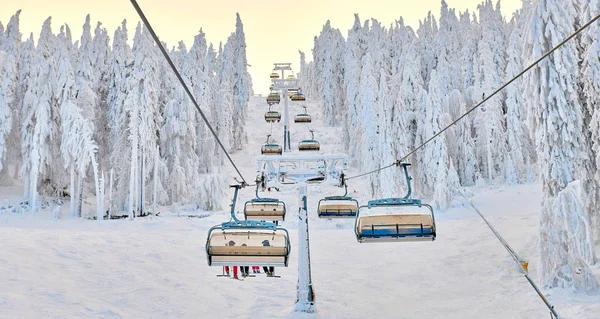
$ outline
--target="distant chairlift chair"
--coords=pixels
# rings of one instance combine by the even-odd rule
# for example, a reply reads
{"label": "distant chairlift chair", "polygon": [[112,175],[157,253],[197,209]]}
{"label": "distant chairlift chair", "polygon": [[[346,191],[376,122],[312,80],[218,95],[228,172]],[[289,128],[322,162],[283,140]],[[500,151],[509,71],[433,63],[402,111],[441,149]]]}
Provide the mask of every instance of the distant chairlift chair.
{"label": "distant chairlift chair", "polygon": [[268,105],[279,104],[280,102],[280,93],[276,92],[272,92],[267,96],[266,100]]}
{"label": "distant chairlift chair", "polygon": [[304,101],[306,100],[304,94],[301,92],[299,91],[291,95],[291,100],[294,101]]}
{"label": "distant chairlift chair", "polygon": [[281,118],[281,113],[277,111],[271,110],[269,107],[269,109],[265,114],[265,121],[268,123],[280,122]]}
{"label": "distant chairlift chair", "polygon": [[359,205],[357,200],[347,195],[347,186],[344,182],[345,194],[342,196],[334,196],[326,197],[319,201],[317,210],[319,218],[355,218],[358,212]]}
{"label": "distant chairlift chair", "polygon": [[257,185],[256,194],[256,198],[249,201],[245,203],[244,210],[244,215],[246,220],[273,221],[277,224],[277,222],[285,220],[286,212],[286,206],[284,202],[277,199],[271,198],[260,198],[258,195],[258,183]]}
{"label": "distant chairlift chair", "polygon": [[297,123],[311,123],[312,119],[312,118],[307,112],[307,107],[303,105],[304,111],[305,109],[304,113],[297,114],[294,118],[294,122]]}
{"label": "distant chairlift chair", "polygon": [[314,137],[314,131],[311,130],[310,132],[312,136],[312,138],[307,140],[302,140],[299,144],[298,149],[299,147],[299,151],[319,151],[320,149],[320,144]]}
{"label": "distant chairlift chair", "polygon": [[282,155],[282,147],[278,144],[272,143],[270,142],[270,138],[271,134],[267,135],[267,140],[265,144],[261,147],[261,154],[264,155]]}

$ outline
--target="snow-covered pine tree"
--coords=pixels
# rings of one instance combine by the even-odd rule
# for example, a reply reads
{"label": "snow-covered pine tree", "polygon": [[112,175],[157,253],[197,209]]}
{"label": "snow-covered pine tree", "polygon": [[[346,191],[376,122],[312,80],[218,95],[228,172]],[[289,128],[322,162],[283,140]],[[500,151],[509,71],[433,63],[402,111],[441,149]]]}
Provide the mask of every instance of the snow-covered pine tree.
{"label": "snow-covered pine tree", "polygon": [[160,75],[157,49],[149,32],[138,23],[133,45],[134,67],[127,84],[127,96],[125,100],[125,108],[130,115],[131,120],[129,124],[131,137],[132,157],[130,177],[133,176],[130,182],[136,185],[130,185],[130,192],[134,191],[137,197],[137,211],[142,212],[145,202],[145,191],[144,186],[151,176],[155,157],[154,151],[158,143],[158,132],[162,122],[161,107],[158,103],[158,95],[160,84]]}
{"label": "snow-covered pine tree", "polygon": [[[195,98],[204,114],[210,119],[213,117],[212,112],[218,112],[218,107],[214,111],[212,107],[216,106],[212,101],[211,87],[210,78],[206,71],[207,44],[205,34],[201,29],[198,34],[194,38],[194,42],[190,50],[184,63],[184,70],[194,93]],[[199,114],[194,113],[196,137],[194,149],[199,160],[198,170],[200,174],[209,172],[212,166],[213,142],[210,131]]]}
{"label": "snow-covered pine tree", "polygon": [[252,91],[252,86],[247,67],[246,46],[245,36],[242,22],[239,13],[236,13],[236,28],[234,42],[234,72],[233,95],[233,142],[232,147],[237,150],[241,150],[243,146],[247,143],[247,135],[245,129],[245,122],[248,105],[248,101]]}
{"label": "snow-covered pine tree", "polygon": [[[166,182],[166,187],[169,199],[168,203],[187,203],[195,201],[196,190],[199,186],[199,178],[198,169],[199,159],[194,151],[196,143],[195,119],[195,111],[187,95],[171,71],[165,73],[165,82],[171,86],[170,91],[171,95],[165,106],[164,115],[165,120],[160,132],[161,148],[166,166],[168,178]],[[181,69],[184,65],[187,54],[187,50],[181,41],[177,50],[172,53],[173,62]]]}
{"label": "snow-covered pine tree", "polygon": [[108,105],[109,109],[108,116],[110,125],[109,126],[110,166],[113,171],[115,192],[116,196],[114,202],[109,203],[111,212],[115,211],[118,212],[126,211],[126,205],[128,202],[128,193],[130,174],[131,147],[130,136],[127,132],[128,127],[131,120],[130,115],[125,109],[125,100],[127,96],[127,82],[131,74],[133,66],[133,57],[130,48],[127,43],[127,29],[126,20],[124,20],[114,33],[112,50],[109,56],[109,62]]}
{"label": "snow-covered pine tree", "polygon": [[[575,289],[581,291],[591,291],[598,288],[598,283],[584,260],[595,260],[591,225],[586,206],[585,191],[581,182],[579,170],[584,170],[585,136],[582,131],[583,117],[582,106],[577,93],[578,59],[576,43],[570,42],[563,45],[555,54],[551,55],[526,75],[525,84],[532,127],[535,132],[543,187],[543,194],[540,221],[540,244],[541,280],[544,287],[551,288],[555,287]],[[573,32],[575,10],[571,2],[561,3],[549,0],[540,0],[535,4],[529,24],[524,55],[529,63]]]}
{"label": "snow-covered pine tree", "polygon": [[[358,152],[357,156],[361,159],[360,169],[365,171],[375,169],[379,167],[380,150],[379,145],[378,119],[380,115],[380,107],[377,100],[378,92],[379,91],[376,78],[377,74],[373,69],[373,62],[370,54],[368,53],[362,58],[360,79],[358,92],[361,120],[358,124],[357,131]],[[375,195],[379,187],[379,175],[369,175],[369,188],[371,195]]]}
{"label": "snow-covered pine tree", "polygon": [[97,22],[92,43],[94,75],[95,82],[94,85],[94,92],[96,96],[96,112],[95,125],[96,131],[94,137],[98,145],[98,160],[100,167],[107,167],[110,159],[109,146],[109,135],[110,127],[108,97],[108,86],[110,81],[109,77],[109,58],[110,52],[108,32],[102,26],[102,22]]}
{"label": "snow-covered pine tree", "polygon": [[[94,123],[96,118],[97,97],[94,88],[94,84],[96,81],[96,73],[94,67],[94,57],[93,46],[90,23],[90,15],[88,14],[85,21],[78,51],[77,64],[75,67],[76,85],[76,91],[75,96],[78,106],[90,121],[90,123]],[[94,125],[92,127],[92,133],[96,130]]]}
{"label": "snow-covered pine tree", "polygon": [[[533,143],[528,130],[525,124],[526,120],[526,110],[522,107],[525,103],[525,99],[523,95],[523,79],[519,78],[505,89],[507,148],[505,164],[506,182],[512,184],[531,182],[533,177],[531,165],[535,162],[535,154],[533,151]],[[513,17],[510,24],[511,32],[508,41],[506,56],[507,62],[505,72],[505,81],[509,80],[522,71],[523,67],[522,58],[522,51],[524,20],[521,16],[521,11],[517,11]]]}
{"label": "snow-covered pine tree", "polygon": [[[219,120],[217,126],[217,132],[221,141],[226,148],[230,148],[232,144],[231,140],[232,138],[233,123],[232,119],[233,103],[232,86],[233,88],[232,75],[234,71],[233,57],[234,51],[230,40],[232,37],[230,37],[224,46],[220,45],[218,57],[218,60],[220,64],[217,79],[218,83],[216,93],[218,95],[214,105],[219,106],[218,116]],[[223,165],[224,155],[219,149],[219,154],[221,165]]]}
{"label": "snow-covered pine tree", "polygon": [[[477,60],[479,64],[475,66],[475,100],[480,101],[504,83],[504,72],[505,68],[503,20],[499,6],[495,9],[491,0],[486,0],[479,7],[481,37],[478,43],[477,54]],[[484,176],[491,182],[497,180],[503,183],[505,175],[506,135],[506,126],[504,118],[503,93],[499,93],[487,102],[476,112],[474,121],[476,149],[480,168]]]}
{"label": "snow-covered pine tree", "polygon": [[[590,204],[589,209],[596,240],[600,240],[600,193],[599,195],[600,184],[600,111],[597,106],[600,105],[600,28],[596,22],[588,27],[580,38],[581,70],[580,98],[585,106],[585,123],[584,128],[589,128],[586,131],[590,140],[589,144],[592,148],[590,156],[590,164],[594,174],[587,179],[590,184],[587,188],[588,195],[590,199]],[[580,21],[577,26],[590,20],[600,12],[600,1],[596,0],[589,0],[585,1],[579,0]]]}
{"label": "snow-covered pine tree", "polygon": [[347,44],[346,42],[343,64],[344,62],[344,87],[345,91],[344,104],[344,138],[345,148],[349,154],[353,165],[357,165],[360,161],[358,155],[357,143],[351,141],[356,137],[354,134],[360,120],[360,107],[358,98],[361,69],[361,60],[364,54],[363,50],[361,50],[360,43],[365,41],[361,27],[359,17],[355,13],[355,21],[353,27],[348,31]]}
{"label": "snow-covered pine tree", "polygon": [[436,37],[438,33],[438,27],[434,16],[429,12],[427,17],[422,21],[419,22],[419,27],[417,31],[420,46],[421,70],[421,75],[425,83],[429,83],[429,77],[432,70],[437,68],[438,52]]}
{"label": "snow-covered pine tree", "polygon": [[51,30],[51,19],[47,18],[43,25],[35,55],[27,90],[23,100],[23,123],[21,130],[22,151],[24,163],[22,170],[27,173],[26,192],[32,214],[36,211],[38,192],[38,186],[42,186],[45,193],[54,194],[63,189],[65,182],[63,167],[60,162],[60,143],[59,110],[56,101],[56,87],[54,81],[56,77],[57,61],[53,54],[56,44],[56,37]]}
{"label": "snow-covered pine tree", "polygon": [[8,183],[10,175],[8,163],[15,163],[19,156],[20,147],[19,146],[18,130],[20,118],[19,105],[22,93],[19,83],[20,79],[19,75],[19,71],[21,36],[19,29],[19,23],[20,9],[16,14],[12,16],[7,26],[5,33],[2,31],[3,41],[0,45],[0,52],[3,56],[0,68],[0,74],[2,74],[0,81],[0,184]]}
{"label": "snow-covered pine tree", "polygon": [[345,41],[339,30],[331,27],[330,21],[327,21],[321,33],[318,38],[319,45],[314,48],[318,50],[312,53],[316,64],[316,76],[319,88],[318,93],[322,98],[322,108],[325,118],[325,125],[335,125],[340,121],[343,98],[343,54],[345,47]]}
{"label": "snow-covered pine tree", "polygon": [[[434,205],[437,209],[445,210],[451,201],[452,191],[458,187],[458,177],[451,159],[448,154],[446,143],[446,136],[442,134],[425,146],[417,156],[417,169],[421,172],[419,178],[421,185],[420,190],[425,194],[432,194]],[[428,94],[422,91],[419,95],[420,107],[419,123],[417,125],[418,135],[424,141],[440,131],[440,108],[439,97],[435,97],[439,92],[439,78],[436,70],[432,70],[430,77],[429,88]]]}
{"label": "snow-covered pine tree", "polygon": [[473,12],[473,23],[471,20],[471,15],[468,10],[460,15],[459,32],[462,36],[459,63],[460,61],[460,75],[461,87],[458,89],[465,94],[468,89],[474,86],[474,76],[475,60],[477,48],[477,42],[479,35],[479,25],[474,21],[478,20]]}
{"label": "snow-covered pine tree", "polygon": [[[57,58],[58,62],[57,76],[56,80],[57,84],[57,98],[60,105],[60,111],[62,128],[61,145],[61,151],[64,161],[64,165],[65,169],[70,169],[71,183],[70,189],[71,205],[71,215],[81,217],[81,204],[83,196],[83,187],[81,180],[85,174],[90,164],[92,165],[96,187],[95,187],[97,198],[96,216],[98,220],[102,220],[103,212],[102,198],[99,185],[98,167],[96,157],[97,146],[93,138],[93,125],[90,119],[85,117],[83,113],[84,111],[76,102],[76,77],[72,69],[70,62],[70,57],[64,38],[59,37],[60,44],[57,47],[58,54]],[[76,191],[74,185],[75,183],[74,176],[75,170],[79,180],[77,184],[78,188]],[[77,197],[77,204],[74,203]]]}

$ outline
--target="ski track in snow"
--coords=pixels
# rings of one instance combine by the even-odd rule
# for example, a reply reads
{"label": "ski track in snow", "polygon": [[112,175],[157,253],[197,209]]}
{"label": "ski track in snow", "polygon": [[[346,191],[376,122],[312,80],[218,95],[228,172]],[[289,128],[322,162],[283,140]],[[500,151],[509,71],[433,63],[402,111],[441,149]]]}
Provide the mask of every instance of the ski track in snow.
{"label": "ski track in snow", "polygon": [[[319,197],[344,193],[333,186],[309,186],[309,204],[312,274],[316,297],[317,315],[293,314],[297,277],[297,213],[298,201],[295,186],[268,196],[282,198],[288,206],[288,216],[283,224],[291,233],[292,255],[289,267],[275,270],[283,278],[267,278],[263,274],[240,281],[215,276],[221,273],[221,267],[207,267],[204,249],[207,231],[212,226],[229,219],[227,212],[216,212],[205,218],[176,217],[177,212],[163,213],[163,217],[98,222],[66,218],[56,221],[51,216],[51,210],[33,216],[4,213],[0,218],[0,318],[368,318],[549,318],[549,311],[519,272],[514,262],[483,222],[463,200],[455,199],[452,209],[436,215],[438,238],[434,243],[376,244],[358,244],[353,235],[354,220],[319,220],[315,212]],[[541,189],[539,184],[472,189],[474,202],[520,256],[528,261],[531,277],[537,278],[539,216]],[[256,175],[254,160],[271,129],[262,116],[267,109],[264,98],[252,97],[249,110],[247,147],[232,155],[248,182],[252,183]],[[585,296],[558,290],[544,291],[559,313],[566,318],[600,318],[600,294]],[[341,129],[322,127],[322,116],[308,103],[316,138],[321,142],[322,153],[342,153]],[[298,140],[310,137],[305,124],[293,124],[293,115],[302,111],[300,104],[291,103],[292,148],[297,149]],[[369,199],[360,179],[351,181],[348,192],[362,202]],[[1,188],[0,204],[13,202],[22,189],[13,186]],[[245,189],[240,196],[237,209],[254,196],[253,189]],[[283,121],[273,125],[274,141],[281,144]],[[228,190],[222,206],[228,208],[232,191]],[[600,281],[600,264],[591,267]],[[233,168],[227,167],[223,171],[233,179]],[[282,112],[283,105],[273,107]],[[66,217],[67,203],[62,210]]]}

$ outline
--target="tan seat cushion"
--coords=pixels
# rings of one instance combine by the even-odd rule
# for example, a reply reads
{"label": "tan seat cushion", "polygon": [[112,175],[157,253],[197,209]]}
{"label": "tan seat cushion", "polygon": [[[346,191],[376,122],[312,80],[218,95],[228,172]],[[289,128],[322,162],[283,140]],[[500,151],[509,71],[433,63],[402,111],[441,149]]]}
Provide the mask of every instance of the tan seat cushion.
{"label": "tan seat cushion", "polygon": [[402,225],[420,225],[422,224],[424,228],[433,228],[433,220],[430,214],[389,214],[387,215],[372,215],[364,216],[360,217],[357,226],[359,230],[365,227],[371,227],[371,225],[395,225],[397,224]]}
{"label": "tan seat cushion", "polygon": [[319,211],[321,212],[332,211],[347,211],[356,212],[358,208],[357,207],[356,203],[352,201],[334,200],[326,200],[328,201],[324,201],[319,204]]}

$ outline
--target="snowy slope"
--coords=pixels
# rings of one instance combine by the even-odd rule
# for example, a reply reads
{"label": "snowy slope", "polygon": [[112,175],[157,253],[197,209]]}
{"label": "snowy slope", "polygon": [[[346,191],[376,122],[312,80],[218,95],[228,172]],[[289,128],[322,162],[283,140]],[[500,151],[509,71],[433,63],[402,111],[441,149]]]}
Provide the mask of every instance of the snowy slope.
{"label": "snowy slope", "polygon": [[[289,229],[293,245],[290,267],[276,270],[282,278],[267,278],[263,275],[239,281],[216,277],[222,269],[207,266],[204,250],[207,229],[229,218],[224,212],[213,213],[207,218],[187,218],[181,208],[161,208],[163,217],[102,222],[73,219],[53,220],[47,212],[36,216],[9,214],[0,215],[0,318],[63,318],[67,317],[114,318],[305,318],[314,316],[292,313],[296,292],[297,268],[297,197],[295,188],[291,187],[271,196],[286,200],[290,214],[283,225]],[[342,193],[339,188],[311,186],[309,190],[312,272],[317,302],[316,318],[549,318],[548,310],[517,270],[512,260],[483,222],[462,200],[455,199],[453,208],[437,215],[438,239],[432,243],[382,244],[357,244],[352,230],[353,222],[320,220],[314,214],[319,197]],[[533,185],[471,190],[473,201],[522,258],[529,259],[531,275],[536,279],[538,221],[541,185]],[[247,147],[232,156],[250,183],[255,177],[254,157],[260,154],[260,147],[270,129],[262,117],[267,108],[263,98],[252,98],[247,122],[249,141]],[[600,318],[600,295],[583,296],[555,290],[548,292],[550,301],[564,318]],[[317,122],[312,126],[324,152],[343,152],[339,129],[323,127],[321,117],[312,106],[309,111]],[[309,136],[305,125],[294,124],[292,119],[292,145]],[[368,200],[359,179],[350,185],[350,192],[362,202]],[[20,188],[0,188],[0,203],[18,195]],[[250,188],[241,194],[238,207],[254,195]],[[273,126],[275,140],[281,141],[282,122]],[[292,114],[299,113],[302,109],[297,105],[292,107]],[[595,265],[594,273],[600,280],[600,267]],[[232,170],[228,168],[223,172],[233,177]]]}

